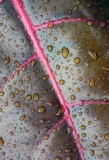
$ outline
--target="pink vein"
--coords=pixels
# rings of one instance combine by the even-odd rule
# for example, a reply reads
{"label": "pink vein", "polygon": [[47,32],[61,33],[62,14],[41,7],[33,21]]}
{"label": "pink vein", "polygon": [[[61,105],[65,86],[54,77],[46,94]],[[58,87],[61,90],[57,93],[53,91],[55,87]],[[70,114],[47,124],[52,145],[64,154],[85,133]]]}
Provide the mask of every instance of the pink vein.
{"label": "pink vein", "polygon": [[35,146],[30,156],[30,157],[34,157],[33,156],[39,144],[41,144],[45,139],[45,135],[49,135],[57,128],[66,120],[66,117],[63,117],[60,121],[56,123],[54,127],[53,127],[42,137],[37,141]]}
{"label": "pink vein", "polygon": [[36,35],[35,30],[33,30],[33,27],[31,22],[27,15],[27,14],[23,7],[21,7],[21,2],[20,4],[18,0],[12,0],[14,6],[20,16],[20,18],[24,26],[27,31],[27,32],[30,37],[35,50],[35,53],[36,51],[39,57],[40,57],[43,64],[49,76],[55,91],[63,108],[65,111],[64,113],[67,118],[68,123],[71,128],[73,136],[76,141],[77,146],[82,160],[86,160],[85,159],[78,136],[76,132],[76,130],[74,126],[74,123],[73,123],[69,113],[69,111],[67,107],[66,102],[60,90],[55,78],[54,74],[53,74],[50,66],[46,58],[42,48],[41,47],[38,39]]}
{"label": "pink vein", "polygon": [[37,54],[35,54],[27,60],[17,68],[9,75],[4,83],[3,82],[1,89],[0,87],[0,92],[3,91],[3,90],[8,82],[18,73],[18,70],[19,72],[22,68],[33,60],[37,58],[38,57]]}
{"label": "pink vein", "polygon": [[50,22],[39,24],[41,25],[34,26],[32,27],[36,30],[37,30],[48,27],[50,25],[54,25],[63,23],[74,22],[81,22],[86,23],[90,21],[91,22],[96,25],[100,26],[100,22],[98,22],[92,19],[78,18],[63,18],[63,19],[48,21]]}
{"label": "pink vein", "polygon": [[86,100],[81,100],[81,101],[69,103],[67,103],[67,106],[70,107],[78,106],[79,105],[80,106],[89,105],[93,104],[91,105],[98,104],[109,104],[109,101],[101,100],[88,100],[84,101]]}

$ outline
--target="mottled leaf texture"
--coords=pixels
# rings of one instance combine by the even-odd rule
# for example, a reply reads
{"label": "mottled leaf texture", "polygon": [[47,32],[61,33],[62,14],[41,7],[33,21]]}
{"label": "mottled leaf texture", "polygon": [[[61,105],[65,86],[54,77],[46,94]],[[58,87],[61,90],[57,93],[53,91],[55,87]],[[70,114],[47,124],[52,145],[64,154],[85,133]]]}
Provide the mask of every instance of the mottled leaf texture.
{"label": "mottled leaf texture", "polygon": [[109,1],[107,0],[0,0],[0,160],[109,160]]}

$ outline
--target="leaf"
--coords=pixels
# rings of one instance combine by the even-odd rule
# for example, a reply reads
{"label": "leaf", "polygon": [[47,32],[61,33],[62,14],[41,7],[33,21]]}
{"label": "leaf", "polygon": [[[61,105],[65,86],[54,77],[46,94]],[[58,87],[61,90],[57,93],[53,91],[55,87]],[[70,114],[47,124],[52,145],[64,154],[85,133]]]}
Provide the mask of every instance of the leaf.
{"label": "leaf", "polygon": [[[52,0],[46,0],[42,1],[36,0],[20,0],[4,1],[0,1],[0,31],[1,44],[0,49],[0,83],[1,87],[0,98],[1,103],[0,112],[0,129],[0,159],[27,160],[80,160],[95,160],[103,159],[108,160],[109,156],[108,148],[109,142],[108,116],[109,104],[108,99],[109,89],[108,85],[109,81],[109,72],[102,68],[108,68],[109,56],[109,24],[108,20],[109,16],[109,2],[106,0],[97,1],[97,0],[92,1]],[[95,57],[96,61],[92,58]]]}

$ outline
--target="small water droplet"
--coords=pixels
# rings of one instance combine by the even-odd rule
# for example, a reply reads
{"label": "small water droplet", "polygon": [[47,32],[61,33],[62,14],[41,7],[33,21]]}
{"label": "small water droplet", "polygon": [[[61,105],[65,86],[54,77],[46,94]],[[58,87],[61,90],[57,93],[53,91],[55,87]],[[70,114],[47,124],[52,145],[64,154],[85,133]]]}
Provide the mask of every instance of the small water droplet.
{"label": "small water droplet", "polygon": [[86,130],[86,126],[85,125],[81,125],[81,129],[84,130]]}
{"label": "small water droplet", "polygon": [[90,154],[93,156],[95,156],[95,151],[94,150],[90,150]]}
{"label": "small water droplet", "polygon": [[65,58],[67,58],[69,53],[69,49],[65,47],[64,46],[61,50],[61,51],[63,58],[67,59]]}
{"label": "small water droplet", "polygon": [[109,133],[106,133],[104,137],[106,140],[109,140]]}
{"label": "small water droplet", "polygon": [[61,160],[61,159],[58,155],[57,157],[56,155],[55,160]]}
{"label": "small water droplet", "polygon": [[26,115],[24,114],[18,119],[21,121],[23,121],[26,117]]}
{"label": "small water droplet", "polygon": [[89,54],[94,61],[96,61],[98,58],[97,53],[95,52],[88,51]]}
{"label": "small water droplet", "polygon": [[20,106],[20,102],[18,101],[15,102],[15,107],[19,108]]}
{"label": "small water droplet", "polygon": [[45,140],[48,140],[49,139],[49,135],[47,133],[44,137]]}
{"label": "small water droplet", "polygon": [[109,68],[108,67],[104,67],[102,68],[106,71],[109,71]]}
{"label": "small water droplet", "polygon": [[38,109],[38,113],[39,113],[43,114],[46,110],[44,106],[39,106]]}
{"label": "small water droplet", "polygon": [[31,100],[32,98],[32,97],[29,93],[26,97],[27,100]]}
{"label": "small water droplet", "polygon": [[10,61],[10,57],[6,56],[8,57],[5,57],[4,62],[6,64],[8,64]]}
{"label": "small water droplet", "polygon": [[33,97],[34,100],[37,101],[39,100],[39,96],[36,92]]}
{"label": "small water droplet", "polygon": [[61,110],[60,108],[56,114],[56,116],[60,116],[64,111],[62,107]]}
{"label": "small water droplet", "polygon": [[3,138],[1,136],[0,138],[0,146],[3,146],[4,142]]}
{"label": "small water droplet", "polygon": [[0,96],[3,96],[4,95],[4,91],[1,91],[0,94]]}
{"label": "small water droplet", "polygon": [[88,26],[93,26],[93,22],[91,21],[89,21],[87,22]]}
{"label": "small water droplet", "polygon": [[80,63],[80,58],[79,57],[75,57],[74,60],[75,63],[78,64]]}
{"label": "small water droplet", "polygon": [[53,48],[53,45],[48,45],[47,48],[49,52],[52,52]]}
{"label": "small water droplet", "polygon": [[75,100],[76,98],[76,96],[75,95],[71,95],[70,98],[71,100]]}
{"label": "small water droplet", "polygon": [[90,81],[89,85],[91,86],[89,87],[94,87],[95,83],[95,82],[94,78],[91,78]]}
{"label": "small water droplet", "polygon": [[66,80],[60,79],[59,82],[60,85],[64,85],[65,81]]}

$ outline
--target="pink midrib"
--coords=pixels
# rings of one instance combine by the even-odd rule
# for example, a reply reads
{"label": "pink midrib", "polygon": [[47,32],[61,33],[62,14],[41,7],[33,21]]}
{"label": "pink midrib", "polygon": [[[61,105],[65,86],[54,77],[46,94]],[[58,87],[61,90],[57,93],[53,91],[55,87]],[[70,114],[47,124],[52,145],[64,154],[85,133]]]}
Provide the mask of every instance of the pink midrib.
{"label": "pink midrib", "polygon": [[[13,76],[26,65],[32,61],[32,60],[37,58],[38,57],[40,58],[50,78],[52,84],[57,95],[61,105],[63,108],[65,112],[64,113],[64,117],[67,117],[62,119],[66,119],[68,123],[71,128],[73,136],[76,141],[77,146],[82,160],[85,160],[84,154],[78,137],[77,133],[71,118],[70,115],[68,107],[71,106],[82,105],[83,103],[86,104],[109,104],[109,102],[106,102],[102,100],[88,101],[84,101],[76,102],[69,104],[66,102],[64,97],[61,92],[57,82],[56,81],[55,77],[49,64],[46,58],[42,48],[41,47],[38,39],[36,35],[35,30],[40,29],[46,27],[48,27],[49,22],[47,23],[45,23],[35,27],[31,22],[29,19],[25,10],[23,7],[22,2],[18,0],[12,0],[12,2],[15,8],[20,16],[19,16],[24,26],[27,31],[27,32],[30,37],[30,38],[35,50],[35,53],[33,57],[31,57],[23,64],[17,69],[11,73],[9,77],[8,77],[6,82],[2,87],[1,89],[2,91],[8,81],[10,81],[11,77]],[[75,19],[71,18],[69,19],[63,18],[65,19],[52,21],[54,24],[57,24],[65,22],[85,22],[89,21],[89,19],[85,19],[79,18]],[[65,120],[61,120],[56,126],[52,128],[49,134],[54,130],[52,129],[60,125]],[[94,24],[99,25],[99,23],[93,21]],[[41,143],[41,140],[38,141]],[[32,153],[35,151],[34,149]]]}

